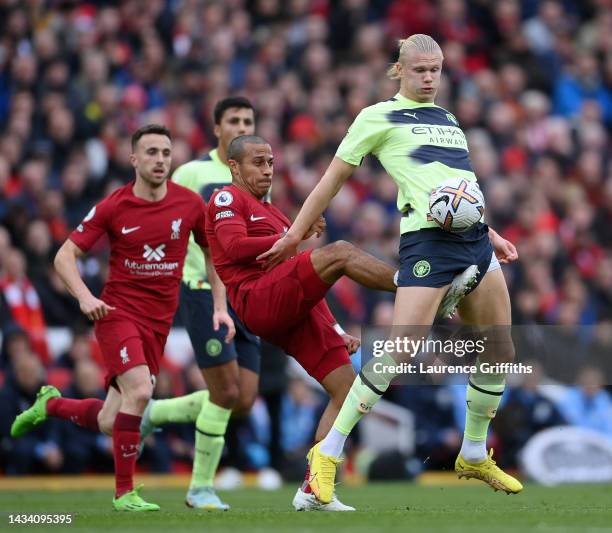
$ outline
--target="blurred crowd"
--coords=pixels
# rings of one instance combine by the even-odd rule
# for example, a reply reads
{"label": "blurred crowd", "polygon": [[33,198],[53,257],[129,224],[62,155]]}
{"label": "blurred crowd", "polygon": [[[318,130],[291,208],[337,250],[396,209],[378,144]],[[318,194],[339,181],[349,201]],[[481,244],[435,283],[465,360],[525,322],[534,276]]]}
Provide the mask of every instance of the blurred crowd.
{"label": "blurred crowd", "polygon": [[[610,349],[612,325],[612,166],[609,156],[612,107],[612,6],[608,0],[202,0],[139,0],[78,2],[67,0],[0,0],[0,324],[2,328],[3,410],[19,411],[32,397],[45,372],[66,385],[67,394],[77,397],[104,394],[99,389],[100,370],[90,327],[52,269],[52,258],[58,247],[96,201],[132,179],[129,136],[139,125],[158,121],[172,130],[174,168],[214,146],[212,110],[216,101],[233,93],[249,97],[257,109],[257,132],[270,141],[275,153],[274,204],[293,217],[325,169],[354,117],[363,107],[395,95],[399,86],[385,77],[386,68],[397,56],[397,39],[413,33],[429,33],[440,42],[445,56],[443,82],[436,102],[456,115],[468,138],[473,166],[486,195],[488,223],[517,245],[521,261],[505,268],[516,323],[587,327],[588,340]],[[345,239],[390,262],[396,262],[399,230],[395,184],[374,158],[367,158],[327,211],[327,240]],[[328,301],[345,329],[358,333],[362,324],[389,324],[393,301],[386,295],[364,291],[345,278],[333,287]],[[73,442],[59,423],[47,425],[23,457],[43,458],[47,470],[65,469],[50,443],[76,457],[62,442]],[[98,294],[107,273],[107,246],[102,242],[79,267],[88,285]],[[71,350],[60,359],[55,359],[46,339],[47,327],[69,327],[75,336]],[[109,454],[109,443],[95,435],[81,464],[105,464],[95,454]],[[285,392],[286,409],[302,407],[295,394],[316,413],[315,401],[290,385]],[[171,392],[190,390],[186,369],[170,369],[178,383]],[[9,413],[2,413],[1,439],[5,459],[12,444],[6,437]],[[417,397],[396,400],[419,412]],[[427,395],[446,390],[429,387]],[[524,401],[510,395],[507,403]]]}

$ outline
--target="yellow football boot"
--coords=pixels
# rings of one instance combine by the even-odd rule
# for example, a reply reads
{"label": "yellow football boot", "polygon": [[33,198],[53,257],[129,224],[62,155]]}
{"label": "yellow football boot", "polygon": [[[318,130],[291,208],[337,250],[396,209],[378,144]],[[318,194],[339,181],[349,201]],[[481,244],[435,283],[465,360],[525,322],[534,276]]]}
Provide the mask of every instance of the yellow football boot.
{"label": "yellow football boot", "polygon": [[310,450],[307,456],[310,470],[310,476],[309,485],[312,491],[318,500],[324,504],[331,503],[334,493],[335,478],[337,465],[343,461],[335,457],[322,454],[319,449],[321,443],[317,443]]}
{"label": "yellow football boot", "polygon": [[474,478],[482,481],[486,483],[496,491],[501,490],[509,494],[515,494],[521,492],[523,488],[522,484],[515,478],[507,474],[497,466],[495,461],[492,459],[493,453],[493,449],[491,449],[488,457],[483,461],[479,463],[469,463],[459,454],[455,463],[455,470],[459,478]]}

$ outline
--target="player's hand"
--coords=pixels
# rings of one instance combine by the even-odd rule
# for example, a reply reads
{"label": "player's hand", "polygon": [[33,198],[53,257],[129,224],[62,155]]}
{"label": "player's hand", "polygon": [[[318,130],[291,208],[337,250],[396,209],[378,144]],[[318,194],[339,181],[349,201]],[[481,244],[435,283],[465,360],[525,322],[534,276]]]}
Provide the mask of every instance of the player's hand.
{"label": "player's hand", "polygon": [[86,315],[88,319],[93,321],[101,319],[108,315],[109,311],[115,310],[115,307],[108,305],[104,301],[97,298],[92,295],[86,297],[79,300],[80,309],[82,313]]}
{"label": "player's hand", "polygon": [[499,262],[503,264],[507,264],[516,261],[518,258],[518,253],[514,244],[500,236],[496,231],[490,231],[490,239],[496,256]]}
{"label": "player's hand", "polygon": [[214,311],[213,316],[213,327],[214,331],[218,331],[221,325],[227,326],[227,334],[224,339],[225,343],[229,343],[234,337],[236,332],[235,325],[233,320],[227,311]]}
{"label": "player's hand", "polygon": [[320,216],[318,220],[313,224],[305,235],[304,234],[303,240],[309,239],[312,235],[316,234],[317,238],[318,238],[322,235],[326,228],[326,221],[324,217]]}
{"label": "player's hand", "polygon": [[267,251],[255,258],[259,261],[263,261],[263,268],[268,271],[280,263],[293,256],[296,255],[298,246],[300,241],[296,242],[295,238],[288,234],[275,242],[273,246]]}
{"label": "player's hand", "polygon": [[346,333],[341,335],[344,341],[348,351],[350,355],[354,353],[360,348],[361,343],[360,339]]}

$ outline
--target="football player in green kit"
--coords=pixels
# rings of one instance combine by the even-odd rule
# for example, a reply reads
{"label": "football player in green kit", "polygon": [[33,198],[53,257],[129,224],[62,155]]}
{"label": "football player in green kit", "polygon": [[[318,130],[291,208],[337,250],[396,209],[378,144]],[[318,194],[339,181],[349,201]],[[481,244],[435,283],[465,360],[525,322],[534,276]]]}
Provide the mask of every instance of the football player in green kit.
{"label": "football player in green kit", "polygon": [[[400,80],[400,90],[393,98],[363,109],[355,119],[329,167],[302,207],[288,233],[267,252],[257,258],[267,260],[268,268],[293,255],[302,237],[368,153],[375,155],[398,186],[398,208],[401,212],[400,265],[391,338],[419,337],[432,326],[438,308],[454,277],[463,272],[473,272],[465,281],[468,289],[458,308],[460,316],[465,324],[481,327],[493,327],[499,338],[479,356],[482,361],[511,362],[515,356],[509,330],[511,319],[509,295],[499,263],[511,262],[518,258],[515,247],[481,222],[467,232],[449,233],[439,228],[428,216],[430,191],[449,178],[458,176],[470,181],[477,180],[470,163],[466,137],[453,114],[434,103],[440,81],[443,59],[442,49],[429,35],[417,34],[400,41],[399,60],[390,67],[389,77]],[[523,489],[520,482],[497,467],[486,447],[487,430],[500,402],[505,384],[505,374],[484,374],[471,373],[467,389],[467,411],[463,443],[455,465],[459,477],[480,479],[496,490],[517,494]],[[392,372],[373,372],[367,364],[357,376],[329,434],[308,453],[312,490],[322,503],[329,501],[333,493],[335,474],[346,438],[362,416],[369,411],[387,389],[394,376]],[[379,361],[389,368],[404,360],[397,354],[385,353]]]}

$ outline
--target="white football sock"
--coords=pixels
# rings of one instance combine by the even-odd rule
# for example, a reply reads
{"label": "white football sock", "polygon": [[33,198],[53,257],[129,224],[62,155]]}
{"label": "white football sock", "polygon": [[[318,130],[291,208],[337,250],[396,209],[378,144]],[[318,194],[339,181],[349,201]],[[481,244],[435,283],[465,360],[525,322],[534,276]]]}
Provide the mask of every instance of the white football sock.
{"label": "white football sock", "polygon": [[326,437],[321,442],[319,449],[322,454],[338,458],[341,456],[347,436],[341,433],[336,429],[333,426]]}
{"label": "white football sock", "polygon": [[472,463],[479,463],[485,460],[487,456],[486,441],[475,441],[464,437],[460,452],[460,454],[467,462]]}

